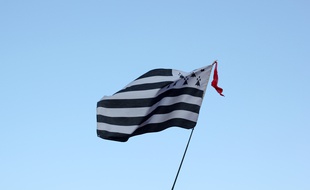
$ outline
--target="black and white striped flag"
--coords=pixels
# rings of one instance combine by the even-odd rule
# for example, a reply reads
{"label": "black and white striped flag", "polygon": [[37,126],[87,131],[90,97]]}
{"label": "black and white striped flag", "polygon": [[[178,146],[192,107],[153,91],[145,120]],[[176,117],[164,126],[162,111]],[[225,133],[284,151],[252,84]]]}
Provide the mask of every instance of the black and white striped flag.
{"label": "black and white striped flag", "polygon": [[104,96],[97,104],[97,133],[98,137],[105,139],[123,142],[127,141],[132,136],[153,132],[158,132],[171,127],[176,126],[187,129],[195,127],[203,97],[209,80],[213,64],[196,70],[189,73],[172,69],[157,69],[149,71],[129,84],[123,89],[111,96]]}

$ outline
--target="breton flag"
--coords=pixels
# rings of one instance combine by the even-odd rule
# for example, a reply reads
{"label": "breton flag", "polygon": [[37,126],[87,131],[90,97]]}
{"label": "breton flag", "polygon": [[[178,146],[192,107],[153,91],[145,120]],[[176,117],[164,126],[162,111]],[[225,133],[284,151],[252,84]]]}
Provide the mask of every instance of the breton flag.
{"label": "breton flag", "polygon": [[[173,69],[154,69],[142,75],[119,91],[111,96],[104,96],[97,104],[97,136],[104,139],[123,142],[127,141],[130,137],[147,133],[158,132],[174,126],[190,129],[196,126],[199,112],[213,66],[214,64],[217,66],[216,60],[212,65],[200,68],[190,72],[186,72]],[[212,85],[221,94],[223,90],[217,86],[218,77],[217,74],[217,67],[215,67]]]}

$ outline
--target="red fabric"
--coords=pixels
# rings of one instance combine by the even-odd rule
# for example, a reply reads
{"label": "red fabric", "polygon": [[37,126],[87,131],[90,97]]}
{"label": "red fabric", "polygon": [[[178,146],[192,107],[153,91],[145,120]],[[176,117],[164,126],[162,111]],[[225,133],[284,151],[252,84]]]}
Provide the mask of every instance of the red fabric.
{"label": "red fabric", "polygon": [[218,76],[217,65],[217,61],[216,61],[214,62],[215,66],[213,77],[213,81],[211,82],[211,86],[213,86],[218,93],[222,96],[225,96],[222,94],[223,90],[222,88],[218,87]]}

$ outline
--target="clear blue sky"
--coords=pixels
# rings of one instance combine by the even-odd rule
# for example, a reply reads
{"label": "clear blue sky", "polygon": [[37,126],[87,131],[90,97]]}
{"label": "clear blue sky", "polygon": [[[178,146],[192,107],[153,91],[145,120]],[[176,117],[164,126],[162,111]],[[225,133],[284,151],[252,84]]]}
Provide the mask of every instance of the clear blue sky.
{"label": "clear blue sky", "polygon": [[182,156],[190,131],[174,127],[162,132],[134,137],[125,143],[102,140],[96,136],[96,102],[105,95],[111,95],[143,73],[153,68],[171,68],[188,71],[210,64],[217,59],[219,63],[219,85],[224,88],[225,98],[221,97],[209,86],[204,100],[196,129],[175,190],[203,189],[222,190],[310,190],[310,118],[310,91],[309,78],[310,48],[309,1],[304,0],[214,1],[161,1],[124,0],[106,1],[95,0],[75,1],[58,0],[48,1],[0,0],[0,127],[0,189],[47,190],[122,189],[161,190],[170,189]]}

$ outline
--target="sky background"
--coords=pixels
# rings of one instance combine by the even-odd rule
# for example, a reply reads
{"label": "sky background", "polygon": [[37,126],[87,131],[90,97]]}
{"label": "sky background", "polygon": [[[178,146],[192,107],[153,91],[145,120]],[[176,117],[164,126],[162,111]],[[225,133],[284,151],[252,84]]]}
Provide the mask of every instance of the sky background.
{"label": "sky background", "polygon": [[171,189],[190,131],[175,127],[160,132],[133,137],[125,143],[104,140],[96,137],[96,103],[105,95],[111,95],[145,72],[155,68],[171,68],[189,72],[218,60],[219,84],[224,90],[225,97],[219,96],[209,84],[202,106],[196,129],[176,185],[175,190],[203,189],[222,190],[310,190],[310,176],[310,87],[309,83],[310,55],[310,2],[305,0],[265,0],[253,1],[237,0],[233,1],[207,0],[178,1],[164,0],[149,1],[135,0],[117,0],[113,1],[95,0],[74,0],[32,1],[0,0],[0,156],[0,189],[11,190],[19,189],[28,190],[107,189],[158,190]]}

